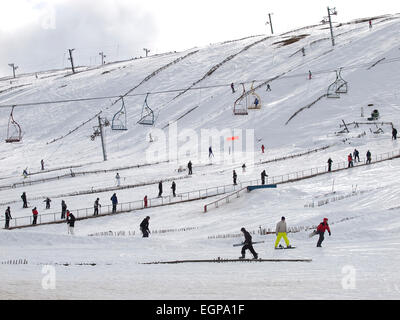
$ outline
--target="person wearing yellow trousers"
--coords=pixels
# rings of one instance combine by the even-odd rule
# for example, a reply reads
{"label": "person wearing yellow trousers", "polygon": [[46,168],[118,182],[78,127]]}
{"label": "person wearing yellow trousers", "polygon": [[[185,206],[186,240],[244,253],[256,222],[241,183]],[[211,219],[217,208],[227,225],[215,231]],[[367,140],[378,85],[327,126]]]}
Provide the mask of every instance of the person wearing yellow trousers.
{"label": "person wearing yellow trousers", "polygon": [[278,222],[276,228],[276,232],[277,238],[275,244],[275,248],[277,248],[281,239],[282,238],[283,238],[285,242],[287,247],[290,248],[289,239],[288,241],[287,234],[287,226],[285,221],[285,217],[283,217],[282,216],[281,221]]}

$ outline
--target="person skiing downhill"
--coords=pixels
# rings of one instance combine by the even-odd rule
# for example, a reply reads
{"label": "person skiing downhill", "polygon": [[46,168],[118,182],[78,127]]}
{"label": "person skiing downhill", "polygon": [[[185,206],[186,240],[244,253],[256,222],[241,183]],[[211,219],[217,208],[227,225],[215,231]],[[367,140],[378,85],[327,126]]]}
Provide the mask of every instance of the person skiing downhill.
{"label": "person skiing downhill", "polygon": [[318,242],[317,243],[317,247],[321,247],[321,245],[324,240],[324,235],[325,231],[328,231],[329,235],[330,236],[331,236],[331,232],[328,223],[328,219],[324,217],[323,222],[320,223],[317,228],[317,232],[316,232],[319,236]]}
{"label": "person skiing downhill", "polygon": [[150,232],[149,227],[149,223],[150,217],[148,216],[141,222],[140,227],[140,229],[143,235],[143,238],[148,237]]}
{"label": "person skiing downhill", "polygon": [[287,237],[287,226],[285,221],[285,217],[281,217],[281,221],[277,223],[276,228],[276,234],[277,238],[275,242],[275,249],[277,248],[281,239],[282,238],[283,238],[286,244],[287,248],[289,248],[291,247],[289,241]]}
{"label": "person skiing downhill", "polygon": [[242,254],[240,258],[239,256],[239,259],[245,259],[245,254],[246,250],[250,250],[254,257],[253,259],[258,259],[258,255],[255,251],[252,244],[252,238],[249,232],[243,227],[242,226],[241,231],[245,237],[245,241],[243,243],[244,246],[242,247],[241,254]]}

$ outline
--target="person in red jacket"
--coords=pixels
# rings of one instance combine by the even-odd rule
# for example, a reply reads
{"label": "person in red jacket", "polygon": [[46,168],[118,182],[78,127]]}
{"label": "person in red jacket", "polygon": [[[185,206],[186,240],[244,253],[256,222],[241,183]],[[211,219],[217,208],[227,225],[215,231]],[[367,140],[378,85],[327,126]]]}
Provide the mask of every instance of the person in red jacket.
{"label": "person in red jacket", "polygon": [[33,221],[32,225],[36,225],[37,224],[37,220],[38,212],[36,207],[35,206],[32,210],[33,217]]}
{"label": "person in red jacket", "polygon": [[317,247],[321,247],[321,245],[324,239],[324,234],[326,230],[327,232],[328,230],[329,236],[331,236],[331,232],[328,223],[328,219],[324,217],[323,222],[320,223],[317,228],[317,234],[319,234],[319,239],[317,243]]}
{"label": "person in red jacket", "polygon": [[353,160],[351,152],[348,156],[348,168],[353,167]]}
{"label": "person in red jacket", "polygon": [[265,146],[263,144],[261,147],[262,152],[263,154],[265,150]]}

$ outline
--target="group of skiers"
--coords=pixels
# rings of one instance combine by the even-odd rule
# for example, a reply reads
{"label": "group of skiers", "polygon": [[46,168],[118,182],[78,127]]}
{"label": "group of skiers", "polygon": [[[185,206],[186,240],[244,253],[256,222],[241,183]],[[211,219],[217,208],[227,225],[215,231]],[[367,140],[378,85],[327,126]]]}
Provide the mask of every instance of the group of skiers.
{"label": "group of skiers", "polygon": [[[351,153],[347,156],[348,168],[354,167],[354,162],[360,162],[359,151],[356,149],[354,149],[353,153]],[[372,155],[369,149],[366,154],[366,164],[371,164],[372,156]],[[328,172],[331,172],[332,170],[332,165],[333,161],[330,157],[327,162],[328,164]]]}
{"label": "group of skiers", "polygon": [[[289,241],[287,237],[287,233],[288,231],[285,217],[281,217],[281,221],[277,223],[275,232],[276,236],[276,240],[274,246],[275,249],[285,248],[279,243],[283,237],[286,245],[286,249],[295,248],[291,246]],[[258,259],[258,253],[254,249],[251,235],[243,226],[240,231],[243,233],[244,239],[242,243],[243,246],[241,250],[241,255],[238,259],[245,259],[246,250],[249,250],[252,254],[254,259]],[[322,247],[322,243],[324,240],[324,235],[327,230],[331,237],[331,232],[330,228],[328,224],[328,218],[324,218],[322,222],[318,225],[316,230],[311,235],[318,234],[319,236],[316,247]]]}

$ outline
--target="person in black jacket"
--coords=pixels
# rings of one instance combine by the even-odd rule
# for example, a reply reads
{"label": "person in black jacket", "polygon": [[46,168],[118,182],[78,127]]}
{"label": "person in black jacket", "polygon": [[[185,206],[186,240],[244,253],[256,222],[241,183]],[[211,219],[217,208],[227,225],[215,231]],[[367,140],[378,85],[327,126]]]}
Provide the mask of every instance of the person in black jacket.
{"label": "person in black jacket", "polygon": [[158,185],[159,193],[158,192],[158,197],[161,197],[162,195],[163,189],[162,185],[162,181],[160,181]]}
{"label": "person in black jacket", "polygon": [[98,215],[99,211],[99,205],[101,208],[101,204],[99,203],[99,199],[98,197],[94,203],[94,214],[93,214],[94,216]]}
{"label": "person in black jacket", "polygon": [[240,259],[244,259],[245,257],[245,251],[248,249],[253,254],[254,258],[254,259],[258,259],[258,255],[255,251],[252,245],[252,238],[249,232],[245,230],[244,226],[241,230],[242,231],[245,238],[244,245],[242,248],[241,252],[242,256],[238,258]]}
{"label": "person in black jacket", "polygon": [[66,214],[67,206],[64,200],[62,200],[61,204],[62,210],[61,215],[61,219],[65,219]]}
{"label": "person in black jacket", "polygon": [[235,170],[233,170],[233,184],[236,185],[237,185],[237,174]]}
{"label": "person in black jacket", "polygon": [[46,209],[50,209],[50,205],[51,199],[47,197],[43,202],[47,203],[46,204]]}
{"label": "person in black jacket", "polygon": [[68,234],[72,234],[73,236],[74,232],[74,224],[76,219],[74,215],[70,212],[69,213],[67,219],[67,223],[69,226],[68,230]]}
{"label": "person in black jacket", "polygon": [[116,213],[118,201],[116,194],[115,192],[110,199],[112,202],[112,213]]}
{"label": "person in black jacket", "polygon": [[149,227],[149,223],[150,217],[148,216],[141,222],[140,227],[140,229],[143,235],[143,238],[148,237],[150,232]]}
{"label": "person in black jacket", "polygon": [[327,162],[328,164],[328,172],[331,172],[331,169],[333,160],[330,158],[329,158]]}
{"label": "person in black jacket", "polygon": [[173,193],[173,197],[176,197],[176,184],[173,180],[171,188]]}
{"label": "person in black jacket", "polygon": [[393,126],[392,133],[392,140],[397,140],[397,128],[396,130]]}
{"label": "person in black jacket", "polygon": [[8,206],[5,212],[5,229],[8,229],[9,227],[9,222],[11,218],[12,220],[12,217],[10,211],[10,207]]}
{"label": "person in black jacket", "polygon": [[22,195],[21,194],[21,198],[23,201],[23,208],[28,208],[26,194],[24,191]]}
{"label": "person in black jacket", "polygon": [[268,176],[265,171],[264,169],[261,174],[261,179],[262,185],[265,185],[265,178],[268,177]]}
{"label": "person in black jacket", "polygon": [[192,163],[190,160],[187,165],[188,169],[188,174],[191,175],[192,175]]}

